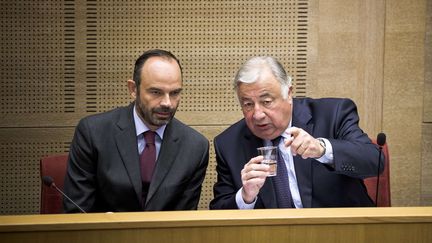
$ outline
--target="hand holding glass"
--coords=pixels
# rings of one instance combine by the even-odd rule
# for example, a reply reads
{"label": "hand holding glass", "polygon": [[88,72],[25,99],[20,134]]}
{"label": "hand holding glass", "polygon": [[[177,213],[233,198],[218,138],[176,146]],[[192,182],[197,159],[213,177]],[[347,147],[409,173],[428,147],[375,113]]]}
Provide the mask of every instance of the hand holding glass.
{"label": "hand holding glass", "polygon": [[277,174],[277,164],[278,152],[278,148],[275,146],[267,146],[265,147],[261,147],[257,148],[258,152],[258,155],[262,155],[264,158],[261,163],[264,164],[266,164],[270,166],[270,172],[268,176],[270,177],[272,176],[276,176]]}

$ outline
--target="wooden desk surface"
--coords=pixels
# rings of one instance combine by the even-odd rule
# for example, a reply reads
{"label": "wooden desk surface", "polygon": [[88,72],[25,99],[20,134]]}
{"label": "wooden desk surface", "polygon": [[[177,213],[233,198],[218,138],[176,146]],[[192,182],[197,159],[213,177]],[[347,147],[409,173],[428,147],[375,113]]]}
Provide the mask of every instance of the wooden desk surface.
{"label": "wooden desk surface", "polygon": [[432,242],[432,207],[391,207],[389,208],[340,208],[241,210],[195,211],[158,212],[114,213],[45,215],[0,216],[0,238],[8,237],[8,242],[29,242],[36,243],[38,238],[43,242],[75,242],[68,240],[75,239],[72,233],[88,237],[94,242],[110,240],[114,242],[129,240],[152,240],[150,242],[223,242],[224,240],[240,242],[261,242],[274,233],[278,238],[271,242],[304,242],[306,236],[309,242],[334,242],[334,237],[348,237],[350,242],[362,242],[385,237],[393,242],[404,242],[398,240],[410,240],[407,242]]}

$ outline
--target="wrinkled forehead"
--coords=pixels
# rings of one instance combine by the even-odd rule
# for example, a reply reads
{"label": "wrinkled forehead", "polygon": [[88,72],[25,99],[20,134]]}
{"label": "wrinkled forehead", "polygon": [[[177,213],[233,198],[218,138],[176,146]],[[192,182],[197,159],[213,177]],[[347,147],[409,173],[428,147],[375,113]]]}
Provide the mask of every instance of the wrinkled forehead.
{"label": "wrinkled forehead", "polygon": [[239,85],[237,91],[237,95],[239,99],[256,99],[268,97],[276,97],[280,96],[281,92],[281,86],[279,82],[278,83],[276,79],[260,79],[257,81],[253,83],[239,83]]}

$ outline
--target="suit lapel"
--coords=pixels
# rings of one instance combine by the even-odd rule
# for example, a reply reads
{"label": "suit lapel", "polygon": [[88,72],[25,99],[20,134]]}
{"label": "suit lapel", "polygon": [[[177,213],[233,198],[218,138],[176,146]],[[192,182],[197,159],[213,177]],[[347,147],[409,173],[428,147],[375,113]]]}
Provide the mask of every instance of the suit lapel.
{"label": "suit lapel", "polygon": [[164,180],[170,169],[174,163],[180,148],[180,137],[178,129],[176,125],[177,120],[173,119],[167,126],[164,133],[164,136],[154,172],[152,181],[150,185],[146,201],[146,207],[158,189],[161,184]]}
{"label": "suit lapel", "polygon": [[[260,190],[258,197],[262,203],[264,208],[277,208],[276,197],[273,185],[271,179],[267,178],[263,186]],[[258,156],[258,152],[257,152],[256,148],[263,146],[263,140],[253,135],[251,131],[248,128],[245,134],[245,141],[243,149],[245,153],[246,158],[245,159],[246,162],[252,158]],[[242,165],[240,169],[242,169],[244,165]],[[239,174],[241,173],[239,170]]]}
{"label": "suit lapel", "polygon": [[120,114],[119,119],[117,123],[118,129],[115,136],[115,139],[118,150],[123,162],[129,176],[130,181],[136,193],[138,199],[141,203],[142,193],[142,186],[140,170],[138,149],[137,148],[137,139],[135,125],[133,119],[133,112],[134,102],[132,104],[122,110],[124,114]]}
{"label": "suit lapel", "polygon": [[[303,207],[310,208],[312,204],[312,159],[302,159],[301,156],[294,156],[294,163],[297,180],[298,185]],[[294,99],[293,111],[292,126],[298,127],[303,129],[308,133],[312,135],[313,133],[314,124],[310,121],[312,117],[310,113],[310,109],[306,106]]]}

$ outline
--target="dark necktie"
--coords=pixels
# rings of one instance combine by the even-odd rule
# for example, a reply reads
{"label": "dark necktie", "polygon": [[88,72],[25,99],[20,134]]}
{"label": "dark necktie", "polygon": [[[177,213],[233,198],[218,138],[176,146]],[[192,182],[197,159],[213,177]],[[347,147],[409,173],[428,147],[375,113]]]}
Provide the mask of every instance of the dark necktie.
{"label": "dark necktie", "polygon": [[156,159],[155,135],[155,132],[149,130],[144,133],[144,139],[146,144],[144,149],[140,156],[141,170],[142,181],[145,183],[150,183],[155,165]]}
{"label": "dark necktie", "polygon": [[293,208],[296,206],[294,206],[289,185],[289,179],[286,166],[282,156],[281,150],[280,152],[279,147],[279,142],[281,138],[280,136],[272,141],[274,146],[278,147],[277,175],[273,177],[272,177],[274,188],[275,186],[276,195],[278,206],[278,208]]}

